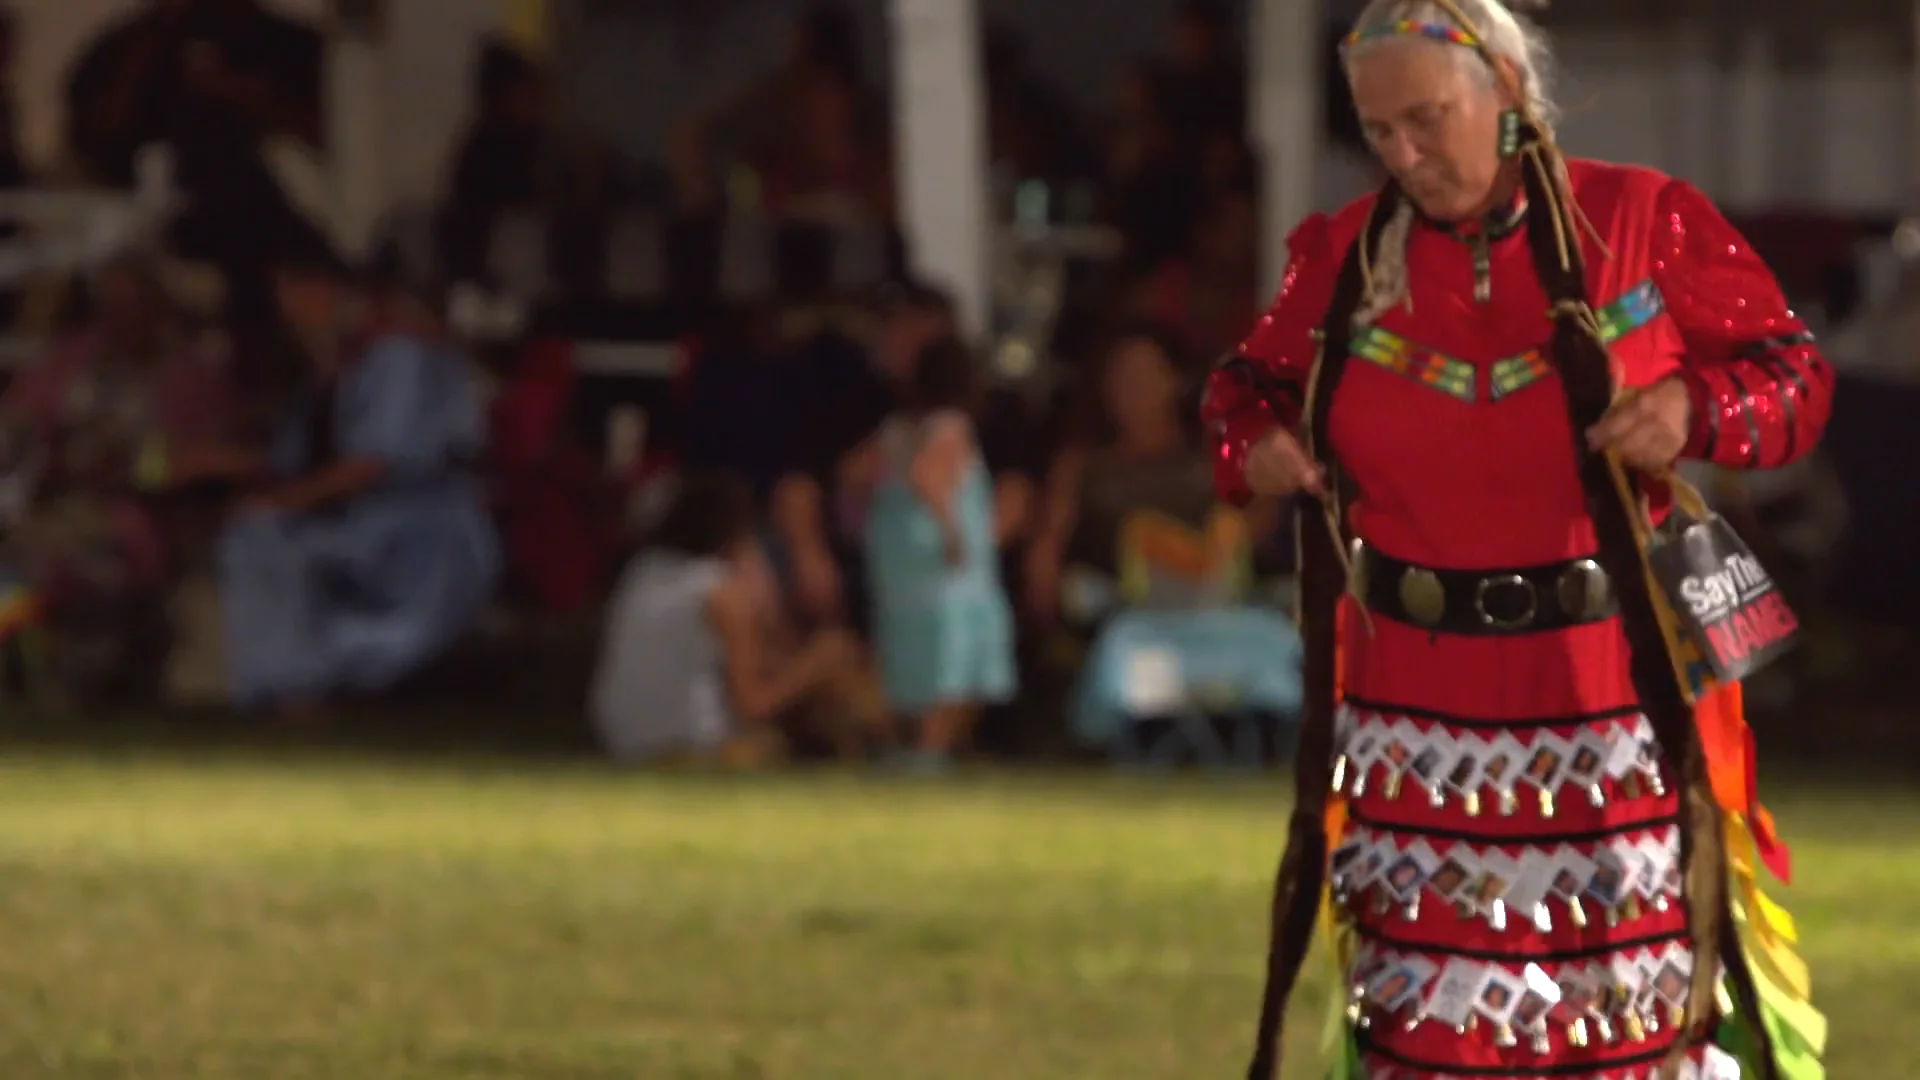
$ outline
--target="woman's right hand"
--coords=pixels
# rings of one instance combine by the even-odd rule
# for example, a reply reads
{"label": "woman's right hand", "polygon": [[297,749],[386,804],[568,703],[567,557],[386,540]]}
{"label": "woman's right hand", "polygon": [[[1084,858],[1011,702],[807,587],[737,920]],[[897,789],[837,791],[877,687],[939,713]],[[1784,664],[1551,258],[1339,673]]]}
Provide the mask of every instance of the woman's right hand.
{"label": "woman's right hand", "polygon": [[840,572],[830,553],[823,551],[797,552],[793,558],[793,571],[796,599],[803,613],[813,620],[828,621],[840,616],[843,596]]}
{"label": "woman's right hand", "polygon": [[1057,615],[1060,600],[1061,580],[1061,559],[1046,543],[1038,543],[1030,549],[1024,570],[1026,599],[1029,612],[1040,623],[1050,623]]}
{"label": "woman's right hand", "polygon": [[803,661],[815,682],[830,682],[842,676],[861,661],[864,650],[858,638],[845,628],[831,627],[817,632],[807,643]]}
{"label": "woman's right hand", "polygon": [[1256,495],[1283,497],[1302,492],[1317,497],[1326,495],[1324,469],[1310,457],[1304,447],[1294,435],[1282,428],[1276,428],[1255,441],[1248,449],[1244,468],[1247,487]]}

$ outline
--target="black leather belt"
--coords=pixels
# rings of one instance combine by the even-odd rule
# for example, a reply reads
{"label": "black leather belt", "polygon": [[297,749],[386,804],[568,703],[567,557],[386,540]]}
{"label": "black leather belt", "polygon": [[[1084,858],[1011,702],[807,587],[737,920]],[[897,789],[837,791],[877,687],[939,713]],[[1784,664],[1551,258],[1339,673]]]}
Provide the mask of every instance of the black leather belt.
{"label": "black leather belt", "polygon": [[1369,609],[1395,621],[1438,632],[1468,635],[1493,635],[1546,632],[1608,619],[1616,613],[1615,600],[1607,574],[1593,559],[1586,558],[1507,570],[1437,570],[1393,559],[1361,543],[1356,546],[1356,581],[1362,601]]}

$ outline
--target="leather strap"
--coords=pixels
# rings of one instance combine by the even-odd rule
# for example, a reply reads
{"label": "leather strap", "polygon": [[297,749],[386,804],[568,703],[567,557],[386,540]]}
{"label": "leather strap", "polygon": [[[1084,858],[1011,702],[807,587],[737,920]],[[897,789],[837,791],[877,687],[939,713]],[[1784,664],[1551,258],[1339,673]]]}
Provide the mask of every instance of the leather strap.
{"label": "leather strap", "polygon": [[[1328,504],[1305,498],[1296,501],[1295,535],[1298,552],[1299,605],[1297,614],[1302,633],[1304,697],[1295,766],[1295,803],[1287,844],[1276,873],[1266,978],[1248,1080],[1276,1080],[1280,1067],[1285,1008],[1311,944],[1326,872],[1327,844],[1323,821],[1331,788],[1331,768],[1337,698],[1337,622],[1339,603],[1346,590],[1345,538],[1333,536],[1332,525],[1341,519],[1337,496]],[[1361,238],[1347,251],[1318,340],[1344,342],[1362,290],[1361,244],[1371,245],[1401,199],[1391,184],[1380,195]],[[1305,449],[1327,466],[1336,493],[1340,488],[1337,469],[1314,433],[1324,431],[1331,400],[1347,359],[1347,349],[1321,350],[1306,388],[1302,432]]]}

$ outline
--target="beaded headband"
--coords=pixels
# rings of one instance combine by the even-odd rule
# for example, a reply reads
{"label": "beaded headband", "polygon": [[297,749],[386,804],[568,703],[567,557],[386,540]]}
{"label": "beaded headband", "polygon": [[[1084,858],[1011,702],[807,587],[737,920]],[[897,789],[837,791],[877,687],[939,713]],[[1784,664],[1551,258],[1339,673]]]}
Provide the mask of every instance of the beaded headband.
{"label": "beaded headband", "polygon": [[1457,27],[1443,24],[1408,20],[1397,20],[1362,28],[1357,28],[1342,41],[1341,48],[1343,53],[1361,42],[1391,36],[1418,36],[1439,42],[1479,49],[1480,43],[1473,35]]}

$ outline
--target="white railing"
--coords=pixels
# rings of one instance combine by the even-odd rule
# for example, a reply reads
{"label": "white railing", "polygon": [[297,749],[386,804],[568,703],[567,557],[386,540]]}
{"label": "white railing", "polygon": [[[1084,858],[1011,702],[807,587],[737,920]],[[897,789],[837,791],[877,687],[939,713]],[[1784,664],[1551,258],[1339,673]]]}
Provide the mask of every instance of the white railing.
{"label": "white railing", "polygon": [[[677,346],[658,343],[582,340],[575,343],[575,367],[581,374],[610,377],[644,379],[662,379],[671,377],[679,369],[679,355]],[[44,346],[44,340],[30,335],[0,336],[0,372],[11,374],[23,370],[35,360]]]}

